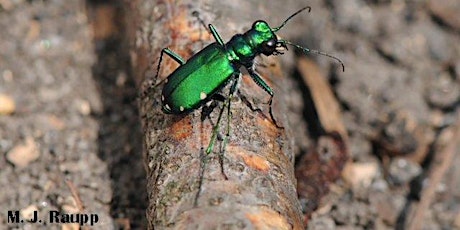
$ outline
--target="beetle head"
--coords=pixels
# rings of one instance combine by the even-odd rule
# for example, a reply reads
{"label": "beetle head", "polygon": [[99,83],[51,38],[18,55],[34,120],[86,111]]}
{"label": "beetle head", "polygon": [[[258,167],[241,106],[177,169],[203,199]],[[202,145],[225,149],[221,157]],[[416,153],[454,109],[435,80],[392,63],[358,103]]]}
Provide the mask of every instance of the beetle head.
{"label": "beetle head", "polygon": [[252,31],[254,31],[254,35],[251,42],[258,47],[258,51],[263,54],[268,56],[273,55],[284,54],[281,52],[287,49],[285,42],[278,40],[276,35],[273,29],[269,26],[267,22],[259,20],[255,22],[252,26]]}

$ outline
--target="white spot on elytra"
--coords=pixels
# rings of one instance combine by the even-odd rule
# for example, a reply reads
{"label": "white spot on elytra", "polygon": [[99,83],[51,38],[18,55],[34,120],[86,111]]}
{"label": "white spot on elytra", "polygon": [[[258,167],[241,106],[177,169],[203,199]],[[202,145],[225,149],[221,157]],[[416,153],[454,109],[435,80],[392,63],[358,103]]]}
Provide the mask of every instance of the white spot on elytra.
{"label": "white spot on elytra", "polygon": [[165,84],[168,82],[168,78],[167,78],[164,80]]}
{"label": "white spot on elytra", "polygon": [[164,107],[168,110],[170,110],[170,106],[167,104],[166,103]]}
{"label": "white spot on elytra", "polygon": [[163,102],[165,98],[164,99],[164,95],[163,96],[162,94],[161,99]]}
{"label": "white spot on elytra", "polygon": [[184,107],[182,106],[180,106],[180,111],[184,111]]}
{"label": "white spot on elytra", "polygon": [[200,94],[200,99],[203,100],[207,97],[206,93],[202,92]]}

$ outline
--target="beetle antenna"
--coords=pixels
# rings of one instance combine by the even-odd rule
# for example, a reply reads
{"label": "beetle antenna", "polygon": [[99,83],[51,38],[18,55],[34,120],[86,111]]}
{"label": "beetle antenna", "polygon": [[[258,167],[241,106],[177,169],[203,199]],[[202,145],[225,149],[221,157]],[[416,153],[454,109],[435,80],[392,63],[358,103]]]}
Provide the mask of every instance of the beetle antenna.
{"label": "beetle antenna", "polygon": [[311,52],[316,54],[326,56],[330,58],[334,59],[340,63],[342,67],[343,71],[344,73],[345,71],[345,66],[343,62],[343,61],[338,58],[327,53],[316,50],[309,49],[296,44],[292,43],[289,41],[284,40],[280,40],[280,42],[291,45],[301,50],[305,53]]}
{"label": "beetle antenna", "polygon": [[301,12],[307,9],[308,9],[308,13],[309,12],[311,11],[311,7],[307,6],[308,7],[305,7],[299,10],[287,18],[280,26],[273,28],[272,29],[273,32],[276,32],[280,30],[288,21]]}

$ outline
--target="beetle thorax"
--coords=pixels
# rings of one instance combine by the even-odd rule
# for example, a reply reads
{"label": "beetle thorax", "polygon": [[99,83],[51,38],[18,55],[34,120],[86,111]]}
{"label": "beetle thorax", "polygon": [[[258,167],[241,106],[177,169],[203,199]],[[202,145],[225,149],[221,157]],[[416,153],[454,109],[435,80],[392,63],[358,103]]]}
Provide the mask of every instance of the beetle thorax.
{"label": "beetle thorax", "polygon": [[252,28],[243,34],[238,34],[232,37],[232,38],[226,45],[226,47],[229,52],[229,58],[235,63],[246,66],[251,66],[256,55],[264,54],[268,56],[268,55],[272,55],[275,51],[277,40],[276,36],[272,30],[265,21],[256,21],[252,26]]}
{"label": "beetle thorax", "polygon": [[228,51],[230,56],[229,57],[233,63],[246,66],[247,64],[252,63],[253,60],[257,54],[256,50],[255,50],[245,38],[243,35],[239,34],[234,36],[233,36],[231,40],[226,44],[226,47]]}

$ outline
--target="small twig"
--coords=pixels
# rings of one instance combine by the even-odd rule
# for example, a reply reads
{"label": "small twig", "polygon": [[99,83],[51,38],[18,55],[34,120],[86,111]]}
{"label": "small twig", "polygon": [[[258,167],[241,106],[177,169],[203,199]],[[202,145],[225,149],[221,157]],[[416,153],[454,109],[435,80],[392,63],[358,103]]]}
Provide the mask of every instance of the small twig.
{"label": "small twig", "polygon": [[75,186],[70,180],[66,179],[65,182],[66,184],[69,188],[71,192],[72,196],[75,200],[77,207],[80,213],[83,213],[84,211],[84,207],[82,202],[80,198],[80,196]]}
{"label": "small twig", "polygon": [[[66,179],[65,178],[65,182],[68,187],[69,188],[72,195],[76,203],[76,205],[78,209],[79,213],[84,213],[84,207],[79,194],[75,186],[70,180]],[[82,226],[81,230],[82,229],[86,230],[90,228],[87,226]]]}
{"label": "small twig", "polygon": [[429,184],[423,192],[422,192],[420,201],[414,214],[411,220],[408,225],[408,230],[414,230],[421,229],[423,222],[426,210],[428,210],[431,204],[435,194],[436,188],[442,179],[444,175],[450,167],[453,161],[455,154],[459,150],[458,144],[460,141],[460,110],[457,110],[457,122],[454,128],[454,134],[451,141],[447,145],[440,153],[435,156],[435,162],[440,162],[434,164],[429,177]]}

